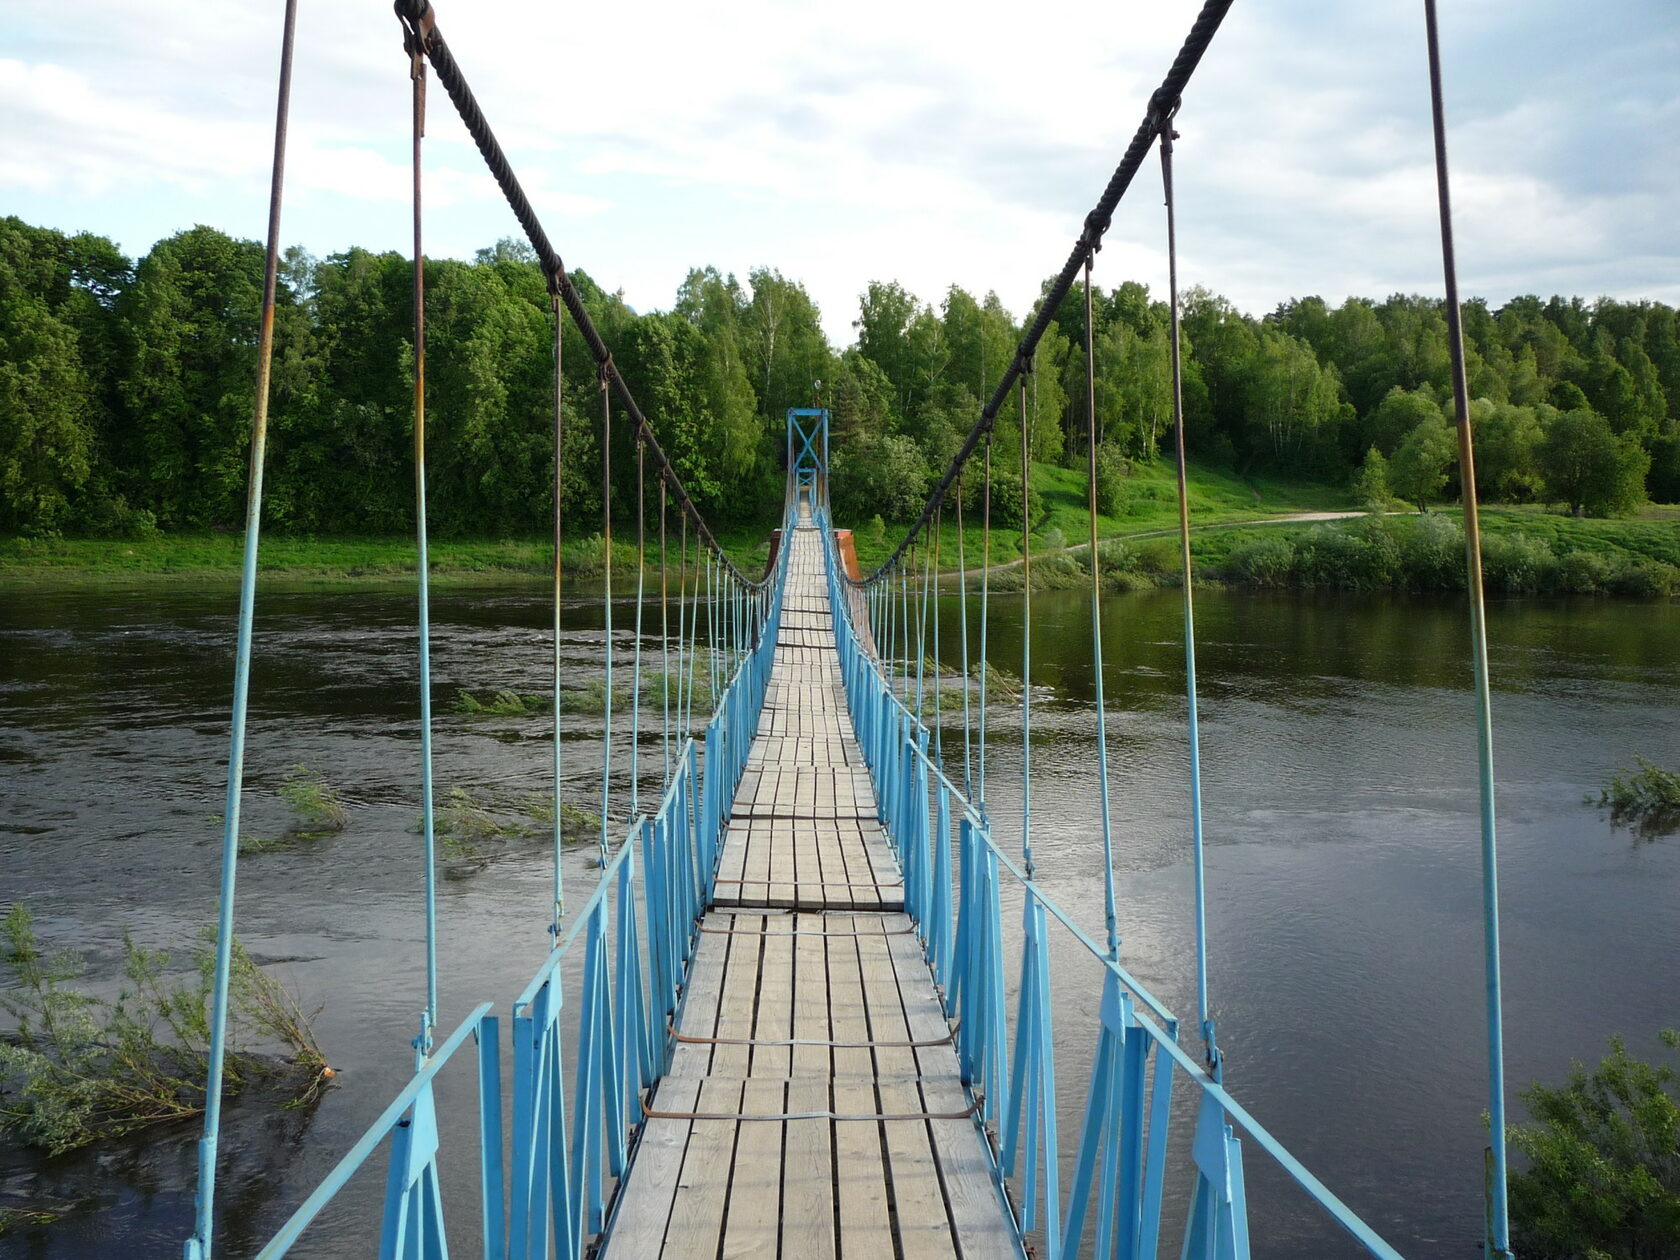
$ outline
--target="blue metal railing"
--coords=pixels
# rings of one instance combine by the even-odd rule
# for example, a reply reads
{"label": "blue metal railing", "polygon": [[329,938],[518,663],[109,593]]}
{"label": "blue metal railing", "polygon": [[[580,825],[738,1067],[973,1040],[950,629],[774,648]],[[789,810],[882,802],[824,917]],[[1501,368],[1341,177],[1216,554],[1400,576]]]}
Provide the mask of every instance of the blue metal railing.
{"label": "blue metal railing", "polygon": [[[1088,935],[996,843],[983,806],[970,800],[929,753],[930,730],[898,695],[878,660],[859,638],[826,507],[816,515],[826,545],[828,586],[848,707],[877,790],[879,813],[903,872],[906,909],[916,923],[955,1033],[960,1065],[982,1129],[994,1128],[1000,1140],[989,1144],[999,1184],[1018,1184],[1017,1226],[1042,1236],[1045,1260],[1079,1255],[1089,1245],[1098,1256],[1155,1257],[1160,1241],[1173,1088],[1179,1075],[1201,1096],[1189,1152],[1197,1172],[1182,1251],[1187,1260],[1240,1260],[1250,1253],[1240,1130],[1307,1192],[1328,1217],[1374,1256],[1398,1258],[1398,1253],[1311,1173],[1179,1043],[1179,1020],[1100,944]],[[1094,1057],[1071,1176],[1063,1183],[1056,1106],[1055,1007],[1050,998],[1050,932],[1054,923],[1103,970],[1103,986]],[[1008,1005],[1001,892],[1006,876],[1023,897],[1022,959],[1014,1010]]]}
{"label": "blue metal railing", "polygon": [[[283,1257],[356,1174],[382,1149],[390,1151],[379,1255],[384,1260],[428,1260],[445,1254],[443,1206],[437,1159],[442,1142],[431,1082],[472,1036],[478,1047],[479,1194],[484,1256],[580,1260],[590,1240],[606,1228],[616,1184],[626,1168],[645,1092],[655,1086],[667,1067],[700,917],[711,898],[725,820],[746,762],[772,669],[789,548],[783,546],[764,590],[717,614],[732,621],[722,648],[737,663],[700,740],[685,741],[654,814],[637,816],[604,864],[600,880],[512,1008],[512,1089],[504,1107],[499,1021],[484,1002],[421,1061],[410,1081],[259,1253],[261,1260]],[[581,939],[583,952],[575,1049],[562,1045],[563,966]],[[504,1133],[511,1128],[511,1159],[504,1165]]]}

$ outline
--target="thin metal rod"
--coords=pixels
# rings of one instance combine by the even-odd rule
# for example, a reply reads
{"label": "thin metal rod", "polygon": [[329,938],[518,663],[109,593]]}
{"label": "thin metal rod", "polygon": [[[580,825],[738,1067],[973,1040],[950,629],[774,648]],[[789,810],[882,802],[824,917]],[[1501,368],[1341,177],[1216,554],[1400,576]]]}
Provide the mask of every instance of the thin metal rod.
{"label": "thin metal rod", "polygon": [[1030,522],[1030,442],[1026,390],[1027,377],[1023,375],[1018,381],[1020,436],[1021,505],[1022,519],[1021,544],[1023,576],[1021,711],[1022,715],[1022,846],[1023,866],[1030,881],[1034,876],[1035,868],[1031,844],[1031,688],[1032,599]]}
{"label": "thin metal rod", "polygon": [[992,480],[992,435],[988,432],[985,438],[983,461],[981,596],[978,659],[979,666],[976,783],[975,797],[983,816],[985,809],[986,740],[988,721],[988,677],[990,670],[988,651],[990,573],[992,564],[991,530]]}
{"label": "thin metal rod", "polygon": [[672,774],[672,755],[670,639],[667,548],[667,528],[668,487],[665,477],[660,475],[659,542],[661,623],[661,656],[663,715],[663,784],[669,785]]}
{"label": "thin metal rod", "polygon": [[553,546],[552,690],[553,734],[552,765],[554,817],[552,831],[553,868],[553,910],[551,927],[552,943],[558,945],[564,909],[562,854],[563,849],[562,654],[563,633],[562,558],[563,530],[563,354],[564,308],[556,295],[554,302],[554,411]]}
{"label": "thin metal rod", "polygon": [[940,569],[942,522],[942,509],[936,512],[930,568],[929,590],[932,603],[932,641],[934,656],[934,754],[937,760],[943,761],[942,737],[943,729],[942,677],[943,673],[941,638],[941,623],[938,585]]}
{"label": "thin metal rod", "polygon": [[436,894],[436,849],[434,796],[430,638],[428,518],[425,453],[425,283],[422,232],[422,153],[425,119],[426,63],[417,46],[412,52],[413,135],[412,140],[413,188],[414,416],[414,472],[418,581],[419,686],[426,943],[426,1006],[415,1046],[417,1066],[431,1050],[438,1005]]}
{"label": "thin metal rod", "polygon": [[1118,932],[1111,813],[1111,804],[1104,682],[1100,570],[1098,536],[1098,433],[1094,389],[1094,349],[1092,261],[1088,255],[1084,270],[1086,397],[1088,428],[1088,482],[1089,558],[1091,573],[1091,621],[1100,805],[1100,824],[1104,861],[1104,878],[1106,941],[1111,959],[1118,959],[1120,945]]}
{"label": "thin metal rod", "polygon": [[254,411],[249,461],[246,521],[241,577],[220,880],[204,1127],[199,1145],[194,1235],[188,1244],[188,1252],[207,1259],[211,1253],[219,1128],[224,1080],[245,741],[254,619],[254,610],[277,291],[283,185],[297,0],[286,0],[277,101]]}
{"label": "thin metal rod", "polygon": [[973,771],[971,729],[972,715],[970,693],[971,689],[969,652],[968,593],[966,574],[966,548],[963,517],[963,485],[960,474],[956,484],[956,508],[957,558],[961,635],[960,644],[962,679],[964,746],[964,761],[963,780],[965,793],[971,793]]}
{"label": "thin metal rod", "polygon": [[612,581],[613,549],[611,511],[612,497],[611,474],[611,443],[612,397],[603,374],[601,382],[602,418],[601,431],[604,647],[605,675],[598,847],[603,866],[609,850],[609,815],[614,703],[613,585]]}
{"label": "thin metal rod", "polygon": [[1198,1016],[1210,1073],[1220,1080],[1222,1065],[1210,1012],[1208,990],[1205,853],[1200,762],[1198,696],[1196,672],[1193,585],[1182,391],[1182,372],[1176,260],[1176,232],[1172,164],[1175,108],[1169,113],[1161,131],[1161,158],[1168,241],[1170,354],[1181,555],[1193,852]]}
{"label": "thin metal rod", "polygon": [[1502,995],[1495,790],[1487,635],[1473,444],[1452,222],[1436,0],[1425,0],[1425,10],[1432,118],[1449,345],[1458,434],[1476,703],[1480,817],[1491,1168],[1487,1192],[1487,1233],[1493,1255],[1511,1257],[1508,1205]]}
{"label": "thin metal rod", "polygon": [[633,660],[632,703],[630,741],[631,815],[639,813],[639,745],[641,694],[642,643],[645,583],[645,444],[638,435],[636,443],[637,459],[637,570]]}

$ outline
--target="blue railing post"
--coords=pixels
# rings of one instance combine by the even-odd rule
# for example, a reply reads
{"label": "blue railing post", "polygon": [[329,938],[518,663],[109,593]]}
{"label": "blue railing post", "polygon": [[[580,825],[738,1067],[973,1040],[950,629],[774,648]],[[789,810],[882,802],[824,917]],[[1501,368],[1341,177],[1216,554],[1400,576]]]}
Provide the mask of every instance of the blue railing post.
{"label": "blue railing post", "polygon": [[498,1017],[485,1015],[477,1021],[476,1036],[478,1051],[480,1118],[480,1143],[482,1236],[485,1257],[502,1257],[505,1246],[504,1187],[501,1063]]}
{"label": "blue railing post", "polygon": [[380,1247],[380,1260],[434,1260],[446,1251],[441,1193],[436,1162],[439,1144],[433,1092],[429,1081],[415,1098],[407,1116],[399,1122],[393,1134]]}
{"label": "blue railing post", "polygon": [[1182,1252],[1182,1260],[1247,1260],[1249,1250],[1246,1205],[1240,1142],[1226,1121],[1223,1109],[1212,1096],[1203,1097],[1191,1153],[1198,1170]]}

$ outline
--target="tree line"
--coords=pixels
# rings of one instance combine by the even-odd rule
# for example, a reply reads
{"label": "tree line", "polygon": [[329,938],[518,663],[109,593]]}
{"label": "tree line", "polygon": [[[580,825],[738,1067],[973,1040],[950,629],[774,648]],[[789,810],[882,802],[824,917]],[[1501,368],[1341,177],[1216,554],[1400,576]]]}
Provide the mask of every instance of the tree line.
{"label": "tree line", "polygon": [[[201,225],[160,241],[136,263],[103,236],[67,233],[0,218],[0,531],[121,536],[161,529],[233,529],[241,523],[261,295],[262,247]],[[738,279],[709,267],[688,273],[670,310],[638,313],[580,271],[573,279],[696,503],[723,526],[760,522],[780,504],[784,411],[818,401],[832,410],[832,490],[839,518],[905,520],[917,512],[1012,356],[1023,327],[998,299],[951,287],[936,308],[892,282],[871,282],[860,298],[855,345],[836,351],[804,286],[768,267]],[[1383,485],[1423,505],[1455,493],[1448,350],[1442,302],[1415,296],[1295,300],[1258,319],[1204,289],[1191,289],[1181,307],[1187,445],[1195,458],[1243,472]],[[1680,501],[1680,321],[1663,303],[1520,297],[1495,310],[1474,299],[1463,309],[1481,492],[1491,500],[1556,502],[1586,513],[1624,513],[1648,499]],[[357,249],[317,259],[294,247],[280,270],[266,519],[291,533],[390,534],[412,527],[412,317],[410,261]],[[552,512],[553,323],[545,281],[527,246],[507,239],[466,261],[427,260],[428,491],[435,528],[467,537],[542,533]],[[1105,511],[1124,512],[1127,469],[1160,453],[1171,432],[1168,308],[1141,283],[1093,289],[1095,414]],[[1028,443],[1036,461],[1084,460],[1087,446],[1083,296],[1075,292],[1056,312],[1026,383]],[[598,376],[569,323],[561,346],[567,430],[562,479],[570,518],[600,519],[602,406]],[[1023,506],[1016,407],[999,417],[993,513],[1018,524]],[[615,512],[634,512],[635,450],[621,423],[610,432]]]}

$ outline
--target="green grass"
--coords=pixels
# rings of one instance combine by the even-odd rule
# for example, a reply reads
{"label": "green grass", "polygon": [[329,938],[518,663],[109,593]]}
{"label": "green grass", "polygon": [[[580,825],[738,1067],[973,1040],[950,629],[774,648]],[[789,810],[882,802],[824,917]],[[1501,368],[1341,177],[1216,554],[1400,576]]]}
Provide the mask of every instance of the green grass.
{"label": "green grass", "polygon": [[[1350,491],[1342,487],[1261,477],[1243,478],[1230,470],[1191,463],[1188,469],[1188,497],[1192,522],[1199,525],[1255,521],[1293,513],[1356,509]],[[1125,511],[1116,515],[1098,514],[1098,538],[1135,537],[1176,530],[1178,521],[1176,472],[1170,460],[1134,464],[1122,496]],[[1089,539],[1086,471],[1049,464],[1033,465],[1033,486],[1040,498],[1043,519],[1034,532],[1035,557],[1047,540],[1076,548]],[[867,573],[888,557],[906,529],[904,523],[888,523],[882,542],[867,537],[866,522],[857,522],[853,537],[861,568]],[[990,553],[994,565],[1012,563],[1020,559],[1020,529],[993,526]],[[982,556],[983,533],[977,508],[964,512],[964,563],[977,568]],[[954,511],[947,508],[939,542],[941,568],[954,570],[958,556]]]}
{"label": "green grass", "polygon": [[[0,585],[51,583],[65,585],[190,579],[212,583],[238,580],[244,543],[238,534],[172,533],[141,540],[0,538]],[[318,582],[410,580],[418,570],[413,539],[402,537],[293,537],[278,535],[262,539],[258,570],[266,577]],[[434,582],[463,584],[502,580],[524,581],[546,578],[552,571],[553,546],[548,541],[527,539],[441,540],[430,542],[430,571]],[[566,579],[599,580],[603,571],[603,548],[599,537],[585,537],[564,545],[563,568]],[[614,539],[612,572],[634,580],[635,543]],[[675,548],[671,548],[671,589],[676,595]],[[650,549],[650,574],[656,573],[657,550]],[[761,558],[746,570],[756,575],[764,566]]]}
{"label": "green grass", "polygon": [[[1650,506],[1633,519],[1578,519],[1559,512],[1537,507],[1498,506],[1482,508],[1482,526],[1486,535],[1521,533],[1545,542],[1558,554],[1579,550],[1611,557],[1631,555],[1680,567],[1680,505]],[[1449,513],[1457,518],[1456,508]]]}
{"label": "green grass", "polygon": [[1639,757],[1639,770],[1619,772],[1604,784],[1598,801],[1598,805],[1610,807],[1613,821],[1632,826],[1646,838],[1680,829],[1680,769],[1670,770]]}

